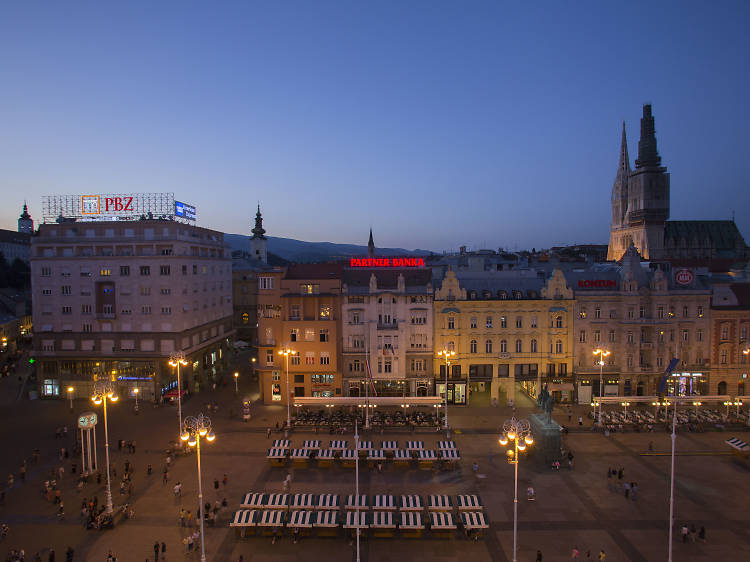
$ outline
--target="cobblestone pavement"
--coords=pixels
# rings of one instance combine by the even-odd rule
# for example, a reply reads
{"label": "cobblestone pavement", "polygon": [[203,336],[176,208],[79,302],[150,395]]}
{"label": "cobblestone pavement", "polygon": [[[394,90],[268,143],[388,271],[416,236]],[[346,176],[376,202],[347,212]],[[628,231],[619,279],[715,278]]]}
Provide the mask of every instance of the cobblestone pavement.
{"label": "cobblestone pavement", "polygon": [[[135,464],[134,497],[129,500],[113,485],[115,505],[131,500],[137,516],[108,531],[85,531],[78,518],[82,496],[97,495],[104,502],[104,487],[90,484],[77,494],[70,471],[73,458],[62,463],[66,471],[61,488],[67,516],[61,522],[40,492],[46,474],[61,464],[56,456],[59,447],[72,445],[72,430],[66,439],[54,438],[55,427],[66,423],[72,429],[76,414],[92,409],[87,402],[77,401],[71,414],[68,402],[8,401],[0,433],[4,447],[0,470],[17,474],[23,458],[30,459],[34,446],[43,452],[38,464],[31,464],[25,483],[17,480],[0,507],[0,520],[7,522],[11,529],[0,550],[23,547],[29,556],[54,547],[59,561],[69,545],[76,549],[75,560],[104,561],[109,548],[124,562],[152,559],[154,541],[167,543],[167,561],[200,557],[195,554],[184,555],[181,540],[186,530],[178,525],[179,508],[197,511],[197,474],[194,454],[174,459],[168,486],[162,483],[161,473],[169,440],[177,438],[177,413],[175,407],[143,407],[136,416],[131,405],[120,401],[108,411],[113,463],[120,476],[126,458]],[[548,560],[569,560],[574,545],[594,559],[603,548],[609,560],[666,560],[669,486],[670,438],[664,431],[650,434],[615,433],[608,437],[588,430],[568,434],[567,445],[575,454],[575,469],[556,472],[524,456],[519,467],[519,560],[534,560],[539,548]],[[207,502],[226,497],[230,508],[222,513],[217,528],[206,527],[207,558],[212,561],[265,560],[352,560],[355,550],[345,538],[304,538],[296,545],[286,536],[274,546],[264,537],[238,538],[226,523],[246,491],[281,491],[286,473],[292,473],[292,492],[349,494],[354,491],[354,470],[341,468],[271,468],[264,457],[269,444],[264,431],[286,417],[285,408],[253,405],[253,418],[248,424],[236,419],[240,396],[258,396],[249,388],[241,388],[238,396],[232,385],[193,398],[184,405],[185,415],[202,411],[207,400],[219,402],[219,411],[211,415],[218,439],[202,448],[203,489]],[[513,530],[513,467],[507,464],[497,443],[496,429],[511,412],[506,408],[452,408],[451,419],[462,460],[460,470],[439,472],[389,467],[380,474],[360,466],[360,493],[479,494],[492,527],[483,539],[474,543],[463,539],[363,539],[360,558],[367,561],[426,560],[433,562],[453,560],[494,561],[512,560]],[[683,544],[676,532],[674,560],[750,560],[750,513],[747,509],[750,471],[733,461],[724,442],[731,432],[679,433],[677,462],[676,521],[706,526],[708,541]],[[636,502],[609,488],[606,474],[608,467],[625,468],[625,481],[637,482],[640,490]],[[383,437],[405,441],[413,436],[405,431],[361,435],[376,442]],[[133,456],[116,449],[118,439],[136,439],[137,451]],[[444,435],[426,432],[414,434],[429,448]],[[290,437],[293,444],[314,436],[313,432],[294,432]],[[527,502],[524,491],[530,483],[537,491],[537,502]],[[171,486],[177,481],[183,482],[183,496],[175,499]],[[213,481],[228,475],[228,485],[215,491]],[[531,414],[530,403],[518,407],[519,416]],[[99,431],[99,459],[103,459],[103,431]],[[479,463],[478,477],[472,473],[471,463]],[[148,463],[153,465],[153,475],[145,475]],[[654,453],[647,452],[649,440],[654,442]],[[326,442],[331,436],[322,433],[316,437]],[[340,438],[353,441],[351,433]]]}

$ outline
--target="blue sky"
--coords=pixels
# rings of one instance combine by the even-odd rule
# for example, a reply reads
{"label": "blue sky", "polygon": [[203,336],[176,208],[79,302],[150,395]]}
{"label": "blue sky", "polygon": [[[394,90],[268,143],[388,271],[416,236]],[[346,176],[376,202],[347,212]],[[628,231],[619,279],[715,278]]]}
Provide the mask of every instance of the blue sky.
{"label": "blue sky", "polygon": [[1,227],[13,228],[25,197],[35,218],[41,214],[41,195],[169,191],[198,208],[199,224],[229,232],[250,232],[256,201],[260,200],[268,234],[314,241],[365,243],[371,225],[378,245],[441,250],[468,247],[538,248],[567,243],[607,243],[610,214],[610,193],[618,159],[621,121],[627,121],[631,161],[635,159],[642,103],[653,103],[660,154],[671,175],[673,219],[727,219],[734,209],[741,232],[750,240],[750,148],[747,105],[750,2],[400,2],[131,2],[117,3],[77,2],[4,2],[0,7],[0,145]]}

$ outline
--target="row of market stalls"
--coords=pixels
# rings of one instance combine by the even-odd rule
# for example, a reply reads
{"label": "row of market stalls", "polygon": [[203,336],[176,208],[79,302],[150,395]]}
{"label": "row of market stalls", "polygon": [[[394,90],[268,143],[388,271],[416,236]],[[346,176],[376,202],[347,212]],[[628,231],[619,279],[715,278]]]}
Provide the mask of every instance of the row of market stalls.
{"label": "row of market stalls", "polygon": [[[451,538],[460,526],[468,537],[477,538],[489,527],[478,495],[457,495],[454,502],[450,495],[428,495],[426,505],[421,495],[405,495],[397,496],[386,494],[373,495],[371,502],[368,495],[348,495],[345,500],[343,515],[340,511],[340,496],[332,494],[268,494],[251,492],[243,496],[239,509],[233,516],[230,526],[235,528],[240,536],[259,533],[266,536],[280,535],[284,528],[297,535],[311,535],[314,530],[318,536],[337,536],[339,528],[346,530],[369,529],[373,537],[394,537],[397,530],[405,538],[419,538],[427,528],[434,537]],[[457,518],[453,511],[455,506]]]}

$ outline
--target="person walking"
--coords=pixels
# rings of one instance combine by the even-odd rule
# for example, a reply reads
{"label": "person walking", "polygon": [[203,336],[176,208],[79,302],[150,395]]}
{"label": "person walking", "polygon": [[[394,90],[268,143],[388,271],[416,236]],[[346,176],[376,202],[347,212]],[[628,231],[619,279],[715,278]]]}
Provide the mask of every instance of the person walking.
{"label": "person walking", "polygon": [[571,559],[575,561],[579,561],[580,552],[577,547],[574,547],[571,554]]}
{"label": "person walking", "polygon": [[572,419],[572,411],[570,407],[568,407],[567,412],[568,422],[570,423]]}
{"label": "person walking", "polygon": [[161,545],[161,558],[162,560],[166,560],[166,550],[167,550],[165,542],[162,542]]}
{"label": "person walking", "polygon": [[687,543],[688,536],[689,530],[686,523],[681,527],[681,531],[682,541],[683,543]]}
{"label": "person walking", "polygon": [[621,467],[618,472],[617,474],[618,476],[618,480],[622,480],[624,476],[624,467]]}
{"label": "person walking", "polygon": [[185,527],[186,512],[184,508],[180,508],[179,515],[180,525],[181,527]]}
{"label": "person walking", "polygon": [[701,526],[701,527],[698,533],[698,537],[700,541],[705,543],[706,541],[706,531],[705,526]]}
{"label": "person walking", "polygon": [[542,562],[543,558],[543,556],[541,550],[537,550],[536,557],[536,562]]}
{"label": "person walking", "polygon": [[583,420],[582,416],[579,416],[578,420],[578,424],[579,426],[583,426]]}
{"label": "person walking", "polygon": [[638,489],[637,483],[633,482],[631,484],[631,492],[632,500],[636,502],[637,497]]}
{"label": "person walking", "polygon": [[630,483],[626,482],[623,485],[625,500],[629,499],[630,490],[631,488]]}
{"label": "person walking", "polygon": [[188,510],[186,515],[187,527],[190,528],[192,527],[192,521],[193,517],[191,512],[192,511]]}
{"label": "person walking", "polygon": [[157,540],[154,545],[154,550],[155,562],[158,562],[159,560],[160,544]]}
{"label": "person walking", "polygon": [[604,562],[606,557],[606,555],[604,549],[601,549],[598,558],[599,562]]}
{"label": "person walking", "polygon": [[70,545],[67,549],[66,554],[66,562],[73,562],[74,558],[74,550]]}
{"label": "person walking", "polygon": [[226,473],[223,476],[222,483],[225,490],[228,482],[228,477]]}
{"label": "person walking", "polygon": [[267,439],[270,439],[271,432],[271,428],[269,428],[271,427],[267,428],[267,433],[266,431]]}

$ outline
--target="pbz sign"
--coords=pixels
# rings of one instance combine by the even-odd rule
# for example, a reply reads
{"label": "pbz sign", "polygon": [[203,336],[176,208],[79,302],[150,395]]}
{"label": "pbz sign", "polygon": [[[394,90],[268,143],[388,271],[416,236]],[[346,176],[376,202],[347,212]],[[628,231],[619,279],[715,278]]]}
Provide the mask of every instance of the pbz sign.
{"label": "pbz sign", "polygon": [[114,195],[110,196],[92,195],[81,195],[81,212],[85,215],[97,215],[105,213],[134,213],[133,196],[124,196]]}

